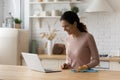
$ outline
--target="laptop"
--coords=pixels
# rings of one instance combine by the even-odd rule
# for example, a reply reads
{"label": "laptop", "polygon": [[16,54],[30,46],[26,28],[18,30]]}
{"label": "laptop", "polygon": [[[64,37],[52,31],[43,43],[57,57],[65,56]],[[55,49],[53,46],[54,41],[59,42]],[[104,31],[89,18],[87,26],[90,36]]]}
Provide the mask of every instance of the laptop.
{"label": "laptop", "polygon": [[26,53],[22,52],[22,55],[24,59],[26,64],[28,67],[29,68],[32,70],[43,72],[47,73],[56,72],[61,72],[61,70],[57,70],[45,69],[42,64],[40,60],[40,59],[37,54],[31,54],[33,53],[29,54],[31,53]]}

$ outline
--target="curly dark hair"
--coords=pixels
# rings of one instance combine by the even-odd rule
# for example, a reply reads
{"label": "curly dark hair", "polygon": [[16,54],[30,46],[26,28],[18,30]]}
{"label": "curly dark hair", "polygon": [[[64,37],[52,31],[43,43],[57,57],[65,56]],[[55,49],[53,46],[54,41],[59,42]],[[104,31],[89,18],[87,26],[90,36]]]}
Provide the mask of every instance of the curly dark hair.
{"label": "curly dark hair", "polygon": [[63,14],[60,19],[60,22],[62,20],[66,20],[67,21],[71,24],[74,24],[75,20],[77,23],[77,28],[78,28],[80,32],[88,32],[86,26],[87,25],[85,25],[82,23],[81,23],[79,18],[77,14],[71,11],[67,11],[64,13]]}

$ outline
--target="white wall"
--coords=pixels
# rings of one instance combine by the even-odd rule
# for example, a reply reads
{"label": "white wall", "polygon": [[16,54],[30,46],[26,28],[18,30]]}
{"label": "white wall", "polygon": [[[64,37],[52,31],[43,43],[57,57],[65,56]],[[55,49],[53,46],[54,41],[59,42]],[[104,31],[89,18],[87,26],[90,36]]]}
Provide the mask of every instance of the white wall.
{"label": "white wall", "polygon": [[9,12],[11,12],[14,17],[16,17],[20,18],[20,0],[0,0],[0,25],[1,27],[1,23],[4,19],[5,21],[5,19],[8,15]]}
{"label": "white wall", "polygon": [[89,32],[93,34],[95,38],[99,51],[101,54],[104,53],[110,53],[110,55],[120,55],[118,54],[120,46],[119,40],[120,42],[120,35],[119,37],[120,31],[119,33],[120,28],[120,24],[119,23],[120,17],[119,13],[110,13],[106,14],[98,13],[100,14],[96,13],[98,14],[91,14],[87,15],[85,19],[82,21],[87,25]]}
{"label": "white wall", "polygon": [[9,15],[8,14],[10,11],[14,17],[18,17],[19,19],[20,15],[20,0],[4,0],[4,18]]}
{"label": "white wall", "polygon": [[120,31],[119,32],[120,28],[120,14],[119,16],[120,12],[120,6],[119,4],[120,0],[108,0],[113,8],[114,10],[114,12],[108,13],[91,13],[87,14],[83,20],[82,21],[87,25],[89,32],[90,32],[94,35],[99,51],[101,54],[106,53],[111,55],[120,56],[120,35],[119,37]]}
{"label": "white wall", "polygon": [[0,0],[0,28],[2,26],[3,16],[3,0]]}
{"label": "white wall", "polygon": [[22,0],[24,4],[23,3],[24,9],[24,29],[31,30],[31,29],[29,25],[29,0]]}
{"label": "white wall", "polygon": [[[120,31],[119,32],[120,28],[120,14],[119,16],[120,12],[120,4],[119,6],[120,0],[108,0],[112,7],[113,7],[114,11],[115,12],[107,13],[89,13],[84,15],[82,19],[81,17],[81,21],[85,23],[88,28],[88,31],[94,35],[98,48],[100,54],[106,54],[106,53],[113,56],[113,55],[115,56],[120,55],[117,53],[120,53],[120,41],[119,43],[120,39],[120,35],[119,37]],[[32,39],[36,39],[38,41],[40,48],[41,46],[44,50],[45,49],[44,46],[46,42],[46,40],[41,38],[40,37],[40,33],[45,31],[46,33],[48,30],[47,26],[47,21],[48,21],[52,28],[56,28],[62,31],[58,32],[58,35],[54,41],[54,42],[58,42],[62,43],[66,36],[66,34],[61,27],[59,20],[58,21],[56,25],[55,26],[53,25],[55,20],[56,20],[55,18],[53,19],[32,19],[33,24],[32,22],[31,26],[32,25],[31,29],[32,27]],[[86,5],[87,1],[88,0],[84,0],[86,1],[82,4],[79,4],[84,6],[80,8],[82,9],[80,10],[85,9],[85,5],[86,7],[86,9],[88,5]],[[65,5],[61,7],[66,7]],[[91,1],[93,0],[89,0],[89,2]]]}

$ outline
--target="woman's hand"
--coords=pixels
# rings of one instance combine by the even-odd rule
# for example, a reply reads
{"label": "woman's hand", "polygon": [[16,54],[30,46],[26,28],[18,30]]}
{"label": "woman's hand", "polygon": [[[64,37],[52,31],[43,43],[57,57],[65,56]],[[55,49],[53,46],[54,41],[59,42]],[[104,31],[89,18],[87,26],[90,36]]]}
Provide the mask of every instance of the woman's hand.
{"label": "woman's hand", "polygon": [[61,65],[61,68],[64,69],[71,69],[71,66],[65,63]]}
{"label": "woman's hand", "polygon": [[83,70],[88,69],[88,66],[86,65],[82,65],[84,66],[78,66],[80,67],[76,68],[76,72],[80,72],[78,71]]}

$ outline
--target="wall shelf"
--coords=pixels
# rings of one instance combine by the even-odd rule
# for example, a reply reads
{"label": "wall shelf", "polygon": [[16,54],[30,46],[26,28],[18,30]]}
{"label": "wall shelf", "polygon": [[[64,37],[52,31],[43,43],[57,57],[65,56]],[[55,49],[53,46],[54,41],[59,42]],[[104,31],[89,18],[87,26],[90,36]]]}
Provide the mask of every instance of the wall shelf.
{"label": "wall shelf", "polygon": [[31,18],[60,18],[60,16],[28,16]]}
{"label": "wall shelf", "polygon": [[69,1],[62,1],[54,2],[50,1],[52,2],[29,2],[29,4],[67,4],[76,3],[80,4],[82,2],[80,1],[71,2]]}
{"label": "wall shelf", "polygon": [[[31,38],[37,40],[39,42],[38,47],[39,45],[41,49],[43,49],[44,52],[45,50],[45,54],[47,50],[44,48],[43,47],[45,46],[41,46],[42,45],[40,44],[45,45],[46,41],[46,40],[39,38],[40,32],[49,32],[48,25],[50,25],[51,29],[57,29],[62,31],[58,33],[58,35],[61,34],[62,34],[62,36],[60,35],[60,37],[57,36],[55,41],[58,42],[64,42],[61,40],[65,40],[64,39],[66,35],[67,34],[64,34],[62,27],[61,29],[60,21],[61,15],[66,11],[71,10],[72,7],[75,6],[79,8],[80,9],[78,14],[79,16],[79,18],[85,18],[84,16],[80,16],[82,12],[82,11],[81,7],[85,8],[84,7],[85,2],[81,0],[82,1],[74,1],[74,2],[66,0],[61,0],[60,2],[60,0],[56,2],[54,1],[44,2],[46,1],[41,2],[37,2],[37,0],[29,0],[28,4],[29,10],[30,11],[27,11],[29,15],[27,15],[29,19],[28,20],[29,25],[31,32],[30,30],[31,36]],[[56,25],[53,24],[57,23],[56,24]]]}
{"label": "wall shelf", "polygon": [[[29,16],[29,18],[60,18],[62,16]],[[79,16],[79,18],[83,18],[85,17]]]}

